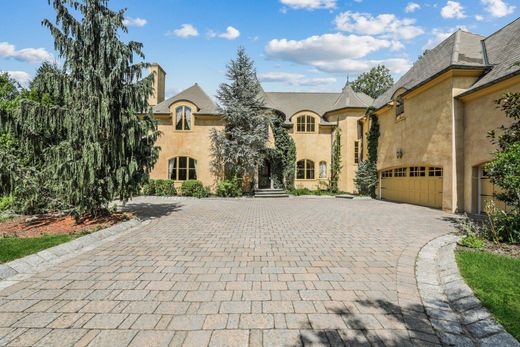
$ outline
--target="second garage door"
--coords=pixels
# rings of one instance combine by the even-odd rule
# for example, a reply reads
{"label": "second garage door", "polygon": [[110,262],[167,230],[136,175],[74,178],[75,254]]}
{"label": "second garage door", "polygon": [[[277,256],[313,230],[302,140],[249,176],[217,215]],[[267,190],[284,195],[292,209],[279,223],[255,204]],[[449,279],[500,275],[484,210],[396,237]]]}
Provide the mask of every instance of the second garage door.
{"label": "second garage door", "polygon": [[442,167],[414,166],[410,167],[403,167],[384,170],[381,171],[381,198],[388,200],[408,203],[437,208],[442,208],[443,175],[443,171]]}

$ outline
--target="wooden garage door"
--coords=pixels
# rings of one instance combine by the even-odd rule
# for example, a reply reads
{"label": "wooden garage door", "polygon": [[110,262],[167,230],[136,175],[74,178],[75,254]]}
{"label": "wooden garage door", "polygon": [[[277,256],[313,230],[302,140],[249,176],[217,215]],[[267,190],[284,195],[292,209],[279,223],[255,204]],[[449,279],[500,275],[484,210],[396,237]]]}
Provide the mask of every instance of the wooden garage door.
{"label": "wooden garage door", "polygon": [[382,199],[400,202],[403,202],[437,208],[442,208],[443,176],[443,169],[439,167],[415,166],[413,167],[405,167],[389,169],[381,171],[381,195]]}
{"label": "wooden garage door", "polygon": [[488,205],[490,201],[494,202],[496,207],[503,210],[508,211],[508,206],[504,202],[497,200],[493,195],[500,192],[500,188],[494,185],[489,177],[485,171],[484,166],[479,167],[479,208],[478,213],[488,213]]}

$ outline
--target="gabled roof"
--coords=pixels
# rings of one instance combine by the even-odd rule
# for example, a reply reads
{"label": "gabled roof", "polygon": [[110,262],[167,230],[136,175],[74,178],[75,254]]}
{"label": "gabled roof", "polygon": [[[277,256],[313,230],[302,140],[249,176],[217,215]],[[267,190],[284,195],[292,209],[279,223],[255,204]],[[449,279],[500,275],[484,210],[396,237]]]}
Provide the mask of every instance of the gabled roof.
{"label": "gabled roof", "polygon": [[406,73],[387,91],[375,100],[374,105],[376,109],[380,108],[390,102],[393,95],[398,89],[403,88],[409,90],[422,84],[450,68],[456,67],[461,68],[478,68],[482,69],[486,68],[485,55],[481,42],[483,36],[464,31],[459,29],[454,33],[434,48],[428,51],[414,64],[410,70]]}
{"label": "gabled roof", "polygon": [[517,18],[516,20],[484,39],[482,43],[486,53],[487,62],[490,67],[490,71],[481,78],[467,91],[463,94],[468,94],[474,91],[513,75],[520,74],[520,66],[514,64],[520,62],[520,18]]}
{"label": "gabled roof", "polygon": [[219,114],[217,105],[213,101],[203,90],[196,82],[194,85],[167,99],[155,106],[152,110],[154,114],[169,114],[170,112],[169,107],[175,102],[183,100],[189,101],[193,103],[198,107],[198,111],[192,113],[197,114],[212,114],[217,115]]}

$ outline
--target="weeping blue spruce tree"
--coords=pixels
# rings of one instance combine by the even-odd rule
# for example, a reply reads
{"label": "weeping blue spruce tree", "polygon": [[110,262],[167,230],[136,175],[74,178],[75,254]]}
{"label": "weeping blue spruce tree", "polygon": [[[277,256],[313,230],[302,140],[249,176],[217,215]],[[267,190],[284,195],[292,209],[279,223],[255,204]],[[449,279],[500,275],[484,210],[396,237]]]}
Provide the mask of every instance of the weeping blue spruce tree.
{"label": "weeping blue spruce tree", "polygon": [[[109,203],[116,198],[126,201],[138,192],[158,157],[158,149],[154,145],[158,135],[156,123],[149,115],[137,116],[148,112],[147,99],[153,89],[153,76],[142,77],[142,72],[149,66],[143,61],[142,44],[137,42],[122,42],[118,35],[128,32],[124,24],[124,9],[116,12],[108,8],[108,0],[49,0],[56,11],[55,23],[45,19],[42,24],[49,29],[54,39],[54,46],[63,64],[61,68],[50,68],[40,73],[35,87],[38,94],[56,96],[60,99],[52,103],[27,99],[22,102],[21,110],[12,117],[3,120],[4,125],[16,138],[24,150],[42,153],[50,181],[58,186],[55,190],[64,203],[81,214],[96,215],[107,212]],[[54,135],[55,139],[44,148],[40,148],[41,143],[38,139],[38,129]]]}

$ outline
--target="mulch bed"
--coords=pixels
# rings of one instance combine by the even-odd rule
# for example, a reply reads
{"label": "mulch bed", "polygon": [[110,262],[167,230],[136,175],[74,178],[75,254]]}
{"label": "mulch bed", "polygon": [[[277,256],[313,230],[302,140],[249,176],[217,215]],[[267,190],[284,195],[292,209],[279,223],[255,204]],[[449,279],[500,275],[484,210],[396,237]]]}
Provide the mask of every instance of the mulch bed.
{"label": "mulch bed", "polygon": [[22,216],[0,223],[0,237],[19,237],[21,238],[36,237],[44,235],[82,233],[87,233],[103,229],[118,223],[131,219],[133,215],[129,213],[114,213],[110,215],[94,218],[83,218],[78,225],[73,217],[67,214],[66,216],[54,214],[50,214],[31,216]]}
{"label": "mulch bed", "polygon": [[484,246],[484,250],[493,253],[500,255],[508,256],[518,258],[520,258],[520,245],[515,245],[511,244],[501,243],[496,244],[492,242],[488,241],[486,241],[486,245]]}

